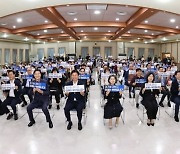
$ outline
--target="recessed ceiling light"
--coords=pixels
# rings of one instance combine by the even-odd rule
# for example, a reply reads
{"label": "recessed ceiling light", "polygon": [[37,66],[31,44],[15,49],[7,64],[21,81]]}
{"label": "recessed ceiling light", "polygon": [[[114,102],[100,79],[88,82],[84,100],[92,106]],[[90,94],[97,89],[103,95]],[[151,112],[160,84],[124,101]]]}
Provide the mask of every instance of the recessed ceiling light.
{"label": "recessed ceiling light", "polygon": [[147,44],[149,42],[146,41],[143,43]]}
{"label": "recessed ceiling light", "polygon": [[122,16],[127,15],[127,12],[123,12],[120,11],[115,13],[118,13],[116,14]]}
{"label": "recessed ceiling light", "polygon": [[110,30],[107,32],[112,32]]}
{"label": "recessed ceiling light", "polygon": [[16,27],[14,24],[13,28],[15,29]]}
{"label": "recessed ceiling light", "polygon": [[147,33],[148,31],[149,30],[145,30],[143,31]]}
{"label": "recessed ceiling light", "polygon": [[8,24],[6,23],[1,23],[2,26],[6,26]]}
{"label": "recessed ceiling light", "polygon": [[119,18],[116,18],[116,21],[119,21]]}
{"label": "recessed ceiling light", "polygon": [[180,26],[176,26],[176,29],[180,28],[178,27]]}
{"label": "recessed ceiling light", "polygon": [[111,42],[111,40],[108,40],[108,42]]}
{"label": "recessed ceiling light", "polygon": [[96,10],[95,9],[94,14],[99,15],[97,14],[101,14],[102,13],[98,10]]}
{"label": "recessed ceiling light", "polygon": [[66,5],[68,7],[71,5]]}
{"label": "recessed ceiling light", "polygon": [[82,29],[81,32],[84,32]]}
{"label": "recessed ceiling light", "polygon": [[72,38],[71,36],[70,39]]}
{"label": "recessed ceiling light", "polygon": [[45,40],[43,43],[44,44],[46,44]]}
{"label": "recessed ceiling light", "polygon": [[77,18],[74,18],[74,21],[77,21]]}
{"label": "recessed ceiling light", "polygon": [[49,38],[52,40],[53,40],[53,38]]}
{"label": "recessed ceiling light", "polygon": [[61,33],[64,33],[62,30]]}
{"label": "recessed ceiling light", "polygon": [[118,37],[121,38],[123,37]]}
{"label": "recessed ceiling light", "polygon": [[98,28],[96,27],[94,27],[94,30],[98,30]]}
{"label": "recessed ceiling light", "polygon": [[140,38],[137,39],[140,40]]}
{"label": "recessed ceiling light", "polygon": [[2,36],[5,38],[9,37],[8,36],[6,33]]}
{"label": "recessed ceiling light", "polygon": [[151,40],[152,44],[154,41],[155,40]]}
{"label": "recessed ceiling light", "polygon": [[130,41],[132,43],[135,41]]}
{"label": "recessed ceiling light", "polygon": [[170,19],[170,22],[173,23],[177,20],[174,19]]}
{"label": "recessed ceiling light", "polygon": [[43,21],[46,23],[48,23],[48,20]]}
{"label": "recessed ceiling light", "polygon": [[17,22],[20,23],[22,22],[22,18],[17,18]]}
{"label": "recessed ceiling light", "polygon": [[45,33],[47,33],[47,30],[44,30]]}
{"label": "recessed ceiling light", "polygon": [[179,39],[176,39],[176,41],[179,41]]}
{"label": "recessed ceiling light", "polygon": [[82,42],[82,40],[79,41]]}
{"label": "recessed ceiling light", "polygon": [[154,35],[154,33],[150,34],[153,35]]}
{"label": "recessed ceiling light", "polygon": [[147,24],[148,22],[148,20],[143,21]]}
{"label": "recessed ceiling light", "polygon": [[41,35],[39,33],[36,35]]}
{"label": "recessed ceiling light", "polygon": [[72,16],[77,14],[77,12],[74,12],[70,11],[72,12],[67,12],[67,14]]}
{"label": "recessed ceiling light", "polygon": [[40,43],[40,41],[38,40],[35,42]]}
{"label": "recessed ceiling light", "polygon": [[60,41],[57,41],[57,43],[60,43]]}
{"label": "recessed ceiling light", "polygon": [[88,36],[84,36],[85,40],[87,37]]}
{"label": "recessed ceiling light", "polygon": [[130,31],[127,32],[130,33]]}
{"label": "recessed ceiling light", "polygon": [[23,40],[28,41],[29,39],[27,37]]}

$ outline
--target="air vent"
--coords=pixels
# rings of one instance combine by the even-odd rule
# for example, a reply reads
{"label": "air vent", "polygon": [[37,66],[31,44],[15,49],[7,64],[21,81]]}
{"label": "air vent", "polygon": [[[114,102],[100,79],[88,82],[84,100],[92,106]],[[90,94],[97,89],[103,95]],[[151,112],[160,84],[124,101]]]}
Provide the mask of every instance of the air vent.
{"label": "air vent", "polygon": [[127,15],[127,12],[123,12],[119,11],[118,13],[117,11],[117,15],[123,16]]}
{"label": "air vent", "polygon": [[77,12],[67,12],[67,14],[73,16],[77,14]]}
{"label": "air vent", "polygon": [[86,5],[86,9],[89,10],[106,10],[107,9],[107,5]]}

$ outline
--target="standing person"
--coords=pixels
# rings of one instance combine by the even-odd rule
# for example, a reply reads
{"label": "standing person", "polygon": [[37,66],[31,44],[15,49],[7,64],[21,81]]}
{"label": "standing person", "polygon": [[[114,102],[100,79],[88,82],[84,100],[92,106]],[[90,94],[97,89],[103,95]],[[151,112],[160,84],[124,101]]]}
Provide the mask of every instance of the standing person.
{"label": "standing person", "polygon": [[[104,107],[104,119],[109,119],[109,128],[112,129],[112,118],[116,118],[115,126],[117,127],[119,123],[119,118],[121,113],[123,109],[123,108],[120,103],[119,98],[123,97],[122,96],[122,92],[114,92],[106,91],[105,96],[105,97],[107,100],[107,102]],[[109,84],[110,86],[114,86],[117,82],[117,79],[115,75],[110,75],[108,79]]]}
{"label": "standing person", "polygon": [[171,101],[175,103],[175,114],[174,118],[176,122],[179,122],[179,118],[178,116],[179,112],[180,100],[180,71],[176,71],[175,73],[175,77],[173,81],[172,80],[171,91],[171,96],[172,94],[171,99]]}
{"label": "standing person", "polygon": [[[143,98],[142,103],[146,109],[147,111],[147,117],[148,117],[147,121],[147,125],[150,126],[150,125],[154,126],[157,113],[158,109],[158,105],[157,103],[156,96],[161,92],[157,89],[145,89],[145,87],[144,85],[141,89],[140,94]],[[151,73],[147,74],[146,81],[146,83],[153,83],[155,79],[155,78],[154,74],[150,72]]]}
{"label": "standing person", "polygon": [[[73,124],[71,120],[70,113],[70,112],[72,109],[76,109],[77,113],[78,121],[78,130],[82,130],[82,125],[81,123],[83,110],[85,107],[85,92],[83,91],[81,92],[67,92],[65,93],[68,98],[64,109],[64,112],[68,122],[67,129],[68,130],[70,130]],[[83,83],[78,80],[79,78],[79,72],[77,70],[73,70],[71,73],[71,77],[72,81],[69,82],[65,85],[67,86],[71,86],[82,85],[86,86]]]}
{"label": "standing person", "polygon": [[39,70],[35,70],[33,76],[34,74],[35,81],[33,82],[40,83],[45,83],[46,87],[46,89],[41,90],[43,89],[37,88],[35,87],[31,89],[31,94],[35,96],[34,97],[33,101],[29,104],[27,108],[27,112],[29,117],[30,123],[29,122],[28,127],[34,126],[35,122],[33,115],[32,110],[36,108],[42,108],[42,110],[46,117],[46,120],[49,124],[49,128],[53,128],[53,123],[52,123],[50,115],[48,110],[47,107],[49,103],[49,88],[46,81],[41,79],[41,71]]}

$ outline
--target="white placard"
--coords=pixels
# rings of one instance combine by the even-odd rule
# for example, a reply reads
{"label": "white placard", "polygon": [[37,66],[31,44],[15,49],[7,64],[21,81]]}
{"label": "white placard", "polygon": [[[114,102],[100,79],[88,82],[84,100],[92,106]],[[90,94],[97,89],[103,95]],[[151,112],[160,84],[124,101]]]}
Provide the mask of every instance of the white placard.
{"label": "white placard", "polygon": [[6,90],[15,89],[15,84],[2,84],[1,87],[2,90]]}
{"label": "white placard", "polygon": [[145,89],[160,89],[161,87],[161,83],[145,83]]}
{"label": "white placard", "polygon": [[134,74],[132,75],[136,74],[136,70],[129,70],[129,74]]}
{"label": "white placard", "polygon": [[49,73],[48,77],[51,78],[62,78],[62,74],[60,73]]}
{"label": "white placard", "polygon": [[101,77],[104,78],[108,78],[111,74],[101,73]]}
{"label": "white placard", "polygon": [[86,91],[84,89],[84,85],[73,85],[71,86],[65,86],[64,88],[66,93],[67,92],[79,92]]}
{"label": "white placard", "polygon": [[1,81],[9,81],[9,77],[7,76],[1,76]]}
{"label": "white placard", "polygon": [[46,73],[47,71],[47,69],[41,69],[41,72]]}

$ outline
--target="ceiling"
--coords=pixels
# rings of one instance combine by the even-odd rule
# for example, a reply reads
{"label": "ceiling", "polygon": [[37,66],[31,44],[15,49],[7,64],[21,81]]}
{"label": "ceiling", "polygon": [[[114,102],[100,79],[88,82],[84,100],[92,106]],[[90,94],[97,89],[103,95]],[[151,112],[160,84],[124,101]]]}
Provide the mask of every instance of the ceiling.
{"label": "ceiling", "polygon": [[[0,18],[0,39],[9,40],[20,40],[29,43],[37,42],[39,43],[46,42],[69,41],[110,41],[108,40],[117,41],[144,42],[152,43],[170,41],[175,41],[179,39],[180,29],[180,15],[159,10],[150,8],[126,5],[110,4],[106,4],[80,4],[62,5],[46,7],[25,11],[4,16]],[[166,6],[168,5],[168,0],[162,0],[165,2],[160,5],[160,0],[155,0],[159,2],[159,7]],[[27,3],[36,4],[41,0],[26,0]],[[14,12],[21,8],[15,6]],[[173,0],[170,1],[174,4]],[[4,14],[0,11],[1,15]],[[137,0],[137,6],[139,1]]]}

